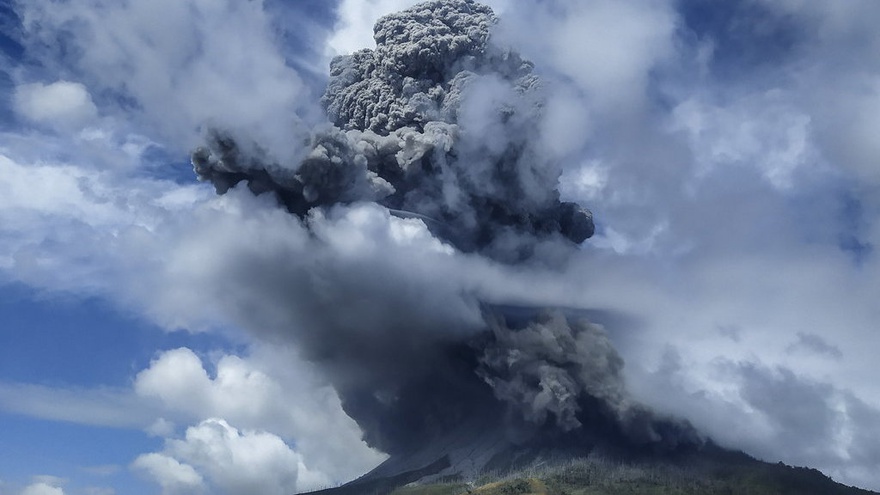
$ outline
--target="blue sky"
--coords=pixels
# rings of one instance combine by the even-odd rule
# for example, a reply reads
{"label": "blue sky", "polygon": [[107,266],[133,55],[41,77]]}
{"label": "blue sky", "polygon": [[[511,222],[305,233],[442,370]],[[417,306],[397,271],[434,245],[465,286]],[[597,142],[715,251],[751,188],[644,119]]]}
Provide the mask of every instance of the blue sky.
{"label": "blue sky", "polygon": [[[686,417],[717,441],[771,461],[816,467],[840,481],[880,490],[880,386],[875,378],[880,265],[873,247],[880,239],[880,35],[874,27],[880,8],[874,1],[804,2],[792,0],[624,0],[488,1],[501,17],[495,36],[530,58],[552,91],[539,137],[564,165],[560,192],[592,209],[599,229],[562,273],[519,272],[464,255],[441,259],[443,271],[427,265],[438,257],[426,231],[402,237],[398,221],[359,205],[320,225],[327,249],[320,256],[305,251],[302,225],[266,199],[239,189],[221,197],[194,178],[187,158],[211,126],[252,138],[282,162],[301,151],[290,135],[322,123],[319,101],[331,56],[371,46],[371,25],[378,16],[414,4],[407,0],[279,1],[188,0],[120,1],[0,0],[0,495],[150,493],[287,493],[347,481],[384,459],[362,441],[356,424],[344,414],[328,379],[299,353],[296,332],[277,329],[308,326],[284,311],[272,263],[285,263],[293,274],[303,259],[349,268],[353,251],[365,266],[393,266],[415,259],[392,275],[447,295],[470,291],[486,299],[581,306],[627,314],[631,327],[607,329],[627,364],[627,380],[636,398],[663,412]],[[229,463],[235,453],[252,453],[253,465]],[[229,479],[230,471],[252,473],[252,479]]]}

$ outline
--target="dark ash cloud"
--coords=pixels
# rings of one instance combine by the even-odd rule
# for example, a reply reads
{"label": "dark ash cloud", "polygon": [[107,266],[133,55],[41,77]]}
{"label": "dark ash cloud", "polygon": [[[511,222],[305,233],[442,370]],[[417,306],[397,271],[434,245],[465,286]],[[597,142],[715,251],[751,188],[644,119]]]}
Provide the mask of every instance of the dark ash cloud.
{"label": "dark ash cloud", "polygon": [[574,243],[581,243],[595,232],[591,212],[578,204],[560,201],[557,188],[562,164],[542,155],[534,146],[544,97],[538,78],[532,73],[532,64],[511,51],[490,43],[490,27],[497,21],[489,8],[471,1],[457,0],[445,2],[429,2],[379,20],[375,28],[376,50],[365,49],[333,60],[329,84],[322,101],[333,125],[315,130],[300,163],[273,163],[256,143],[241,143],[223,130],[210,131],[206,145],[193,154],[193,165],[200,179],[211,181],[221,194],[242,180],[256,193],[274,191],[290,212],[303,216],[310,208],[360,201],[375,201],[395,211],[425,219],[434,233],[464,251],[480,251],[500,260],[514,261],[530,256],[534,242],[560,236]]}
{"label": "dark ash cloud", "polygon": [[484,301],[472,286],[475,273],[554,265],[547,251],[566,256],[594,232],[591,212],[576,203],[561,202],[557,187],[563,164],[541,152],[537,142],[546,94],[529,61],[492,41],[493,11],[470,0],[433,0],[379,20],[374,30],[377,47],[334,59],[323,103],[331,122],[314,130],[299,163],[276,163],[260,145],[216,128],[192,157],[195,172],[224,195],[243,182],[255,194],[272,193],[295,220],[295,253],[279,253],[269,258],[234,261],[242,286],[229,289],[248,303],[238,305],[239,318],[250,328],[274,329],[270,337],[293,340],[307,359],[319,364],[339,393],[344,410],[363,428],[365,441],[392,456],[376,473],[391,475],[448,457],[454,471],[467,463],[480,469],[512,449],[563,445],[585,454],[595,448],[658,452],[698,446],[702,439],[688,423],[661,417],[629,398],[622,375],[623,362],[601,327],[573,313],[556,309],[520,308],[517,314]]}

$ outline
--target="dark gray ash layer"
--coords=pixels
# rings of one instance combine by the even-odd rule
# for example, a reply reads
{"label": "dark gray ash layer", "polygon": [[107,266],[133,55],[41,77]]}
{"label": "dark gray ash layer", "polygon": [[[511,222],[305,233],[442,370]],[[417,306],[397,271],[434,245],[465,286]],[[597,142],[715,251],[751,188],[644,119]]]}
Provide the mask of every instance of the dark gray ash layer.
{"label": "dark gray ash layer", "polygon": [[[347,413],[359,423],[369,444],[393,456],[377,473],[390,476],[431,463],[443,456],[476,469],[523,446],[573,448],[581,453],[601,444],[671,449],[699,443],[699,437],[687,423],[661,418],[628,398],[622,374],[623,361],[600,326],[562,311],[527,308],[514,312],[483,304],[452,283],[407,284],[408,269],[397,259],[388,266],[343,265],[323,251],[317,234],[303,255],[292,255],[266,267],[259,260],[242,272],[249,298],[279,302],[279,313],[290,314],[290,327],[279,330],[323,370],[338,392]],[[541,152],[539,134],[545,94],[532,64],[511,50],[494,45],[491,34],[497,19],[489,8],[468,0],[433,0],[380,19],[375,27],[376,47],[333,59],[329,84],[322,100],[330,122],[314,131],[298,163],[280,163],[258,145],[221,130],[210,131],[205,146],[193,152],[192,161],[199,178],[213,183],[220,195],[242,181],[255,193],[272,193],[314,233],[321,227],[311,222],[335,215],[310,214],[311,210],[366,201],[379,203],[397,215],[421,219],[435,237],[475,255],[462,258],[516,263],[545,253],[533,247],[554,241],[572,248],[594,234],[592,214],[579,204],[560,201],[557,188],[562,165]],[[244,321],[262,321],[243,310]]]}
{"label": "dark gray ash layer", "polygon": [[578,204],[560,201],[557,187],[562,165],[542,155],[534,145],[543,104],[543,90],[531,64],[512,51],[492,44],[491,29],[497,20],[489,8],[469,0],[430,1],[380,19],[375,26],[376,47],[333,59],[330,79],[322,101],[332,125],[314,131],[307,153],[299,163],[276,163],[254,143],[242,143],[220,130],[210,131],[206,145],[193,153],[192,160],[198,178],[212,182],[220,194],[244,180],[255,193],[273,191],[291,212],[303,216],[313,207],[372,200],[394,210],[425,218],[433,233],[465,251],[479,251],[505,261],[526,258],[533,243],[557,236],[579,244],[595,232],[591,212]]}

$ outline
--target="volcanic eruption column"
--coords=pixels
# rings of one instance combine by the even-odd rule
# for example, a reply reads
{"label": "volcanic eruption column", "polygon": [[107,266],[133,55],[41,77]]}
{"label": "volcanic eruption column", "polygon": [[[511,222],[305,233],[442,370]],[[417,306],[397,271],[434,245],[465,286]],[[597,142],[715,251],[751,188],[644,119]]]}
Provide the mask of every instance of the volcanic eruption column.
{"label": "volcanic eruption column", "polygon": [[[329,84],[321,101],[331,122],[312,131],[312,140],[299,163],[276,163],[259,146],[217,129],[209,131],[206,145],[193,153],[192,160],[198,178],[212,182],[220,195],[242,181],[256,194],[273,192],[283,206],[310,230],[332,209],[367,202],[378,203],[397,216],[422,221],[432,235],[465,256],[507,266],[540,263],[540,245],[553,244],[571,252],[594,232],[591,212],[577,204],[560,201],[557,188],[562,166],[542,150],[538,136],[545,91],[531,64],[511,50],[494,44],[490,34],[496,18],[489,8],[469,0],[434,0],[380,19],[375,26],[376,47],[333,59]],[[482,318],[476,324],[422,309],[412,296],[393,292],[365,293],[354,275],[324,281],[321,298],[302,286],[290,298],[291,311],[306,315],[310,330],[296,333],[295,341],[307,357],[321,366],[338,391],[346,412],[359,423],[369,444],[393,456],[411,456],[422,447],[450,436],[476,418],[487,418],[514,445],[565,437],[600,444],[604,437],[630,445],[669,448],[699,441],[688,424],[655,417],[647,408],[628,399],[622,377],[623,362],[600,326],[553,310],[536,311],[517,325],[507,321],[503,312],[460,295]],[[307,285],[304,280],[290,280],[291,284]],[[339,312],[357,315],[345,319]]]}

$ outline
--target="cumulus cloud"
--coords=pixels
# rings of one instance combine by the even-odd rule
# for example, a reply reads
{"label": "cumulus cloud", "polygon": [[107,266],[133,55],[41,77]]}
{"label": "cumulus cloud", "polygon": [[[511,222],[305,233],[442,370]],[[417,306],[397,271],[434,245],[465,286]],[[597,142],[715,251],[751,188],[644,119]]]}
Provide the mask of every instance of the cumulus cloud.
{"label": "cumulus cloud", "polygon": [[[166,351],[135,377],[131,389],[72,389],[24,384],[0,384],[0,410],[33,417],[103,427],[139,429],[169,441],[179,432],[176,425],[198,424],[221,415],[247,431],[262,431],[271,436],[270,447],[276,448],[278,443],[295,445],[300,488],[316,488],[349,480],[380,463],[386,457],[364,445],[359,428],[343,411],[337,393],[313,376],[313,372],[292,353],[257,345],[248,358],[219,354],[213,362],[205,363],[188,348]],[[199,483],[188,465],[193,464],[202,477],[214,462],[223,459],[203,458],[200,464],[183,457],[165,458],[165,452],[141,456],[134,465],[136,470],[158,480],[168,493],[186,492]],[[116,472],[119,466],[109,465],[84,468],[86,472],[98,476],[107,476]],[[58,479],[41,478],[37,481],[55,486],[60,484]],[[210,377],[204,366],[210,366],[214,371]]]}
{"label": "cumulus cloud", "polygon": [[[62,216],[86,220],[95,225],[123,221],[123,215],[117,205],[108,204],[100,179],[96,179],[90,171],[75,166],[42,164],[23,165],[14,161],[6,156],[0,155],[0,168],[5,178],[2,184],[3,208],[10,212],[16,211],[30,215]],[[29,191],[22,185],[27,181],[38,181],[42,186],[41,191]]]}
{"label": "cumulus cloud", "polygon": [[177,460],[169,456],[157,453],[140,455],[132,464],[132,468],[143,473],[161,486],[163,495],[168,495],[188,493],[199,493],[205,491],[205,482],[201,475],[190,465],[181,463]]}
{"label": "cumulus cloud", "polygon": [[58,81],[50,84],[34,83],[21,85],[16,88],[14,95],[14,102],[16,110],[25,118],[38,123],[65,128],[69,128],[88,124],[97,117],[97,109],[86,87],[78,83],[67,81]]}
{"label": "cumulus cloud", "polygon": [[[298,463],[305,474],[299,485],[312,487],[353,477],[380,462],[382,455],[367,448],[360,439],[360,433],[356,425],[342,413],[338,398],[333,390],[308,377],[310,370],[304,365],[296,365],[297,357],[265,350],[248,359],[226,354],[211,364],[215,375],[209,376],[201,359],[188,348],[165,351],[134,379],[134,392],[140,396],[160,403],[159,408],[166,414],[184,421],[206,421],[212,417],[221,417],[240,427],[256,430],[268,430],[296,443]],[[163,418],[149,430],[167,438],[172,437],[174,429]],[[206,458],[201,467],[207,466],[210,460]]]}
{"label": "cumulus cloud", "polygon": [[674,56],[675,44],[676,15],[671,2],[616,1],[603,0],[588,2],[567,1],[547,2],[524,2],[502,19],[499,36],[515,46],[530,58],[541,61],[541,72],[557,71],[585,94],[578,106],[584,110],[599,108],[622,114],[646,103],[650,74],[663,66]]}
{"label": "cumulus cloud", "polygon": [[[178,150],[186,150],[196,144],[200,127],[212,123],[221,123],[252,135],[277,156],[286,158],[297,151],[291,144],[301,118],[314,112],[303,103],[312,99],[302,97],[309,91],[297,72],[286,65],[272,25],[262,2],[240,2],[206,3],[193,0],[185,2],[167,1],[145,4],[129,1],[106,5],[99,1],[58,5],[52,2],[29,2],[21,6],[25,46],[45,63],[55,65],[54,70],[73,72],[91,90],[111,95],[98,103],[119,116],[142,118],[144,127]],[[129,101],[121,109],[119,99]]]}
{"label": "cumulus cloud", "polygon": [[122,178],[112,171],[96,172],[92,167],[49,160],[23,160],[14,150],[1,150],[0,155],[0,168],[5,176],[0,188],[3,192],[2,209],[3,226],[0,241],[4,249],[0,261],[7,279],[58,290],[97,291],[107,289],[110,278],[120,275],[125,266],[135,261],[128,256],[133,252],[121,246],[133,241],[128,247],[135,247],[137,235],[148,232],[173,210],[189,207],[206,193],[193,187],[180,187],[170,181],[160,180]]}
{"label": "cumulus cloud", "polygon": [[713,167],[753,167],[776,188],[790,188],[796,175],[815,173],[823,164],[818,160],[817,151],[809,138],[813,126],[811,117],[784,100],[792,97],[774,89],[764,93],[747,95],[740,100],[725,104],[714,104],[700,101],[696,98],[682,102],[673,111],[672,128],[685,134],[696,155],[694,159],[698,167],[697,176],[710,174]]}
{"label": "cumulus cloud", "polygon": [[164,452],[145,454],[134,461],[132,467],[144,471],[163,487],[163,493],[174,493],[207,489],[211,492],[232,495],[259,493],[274,494],[284,494],[328,484],[329,480],[320,475],[309,472],[302,463],[302,458],[278,437],[270,433],[258,431],[240,431],[221,419],[211,418],[187,429],[184,438],[167,440]]}

